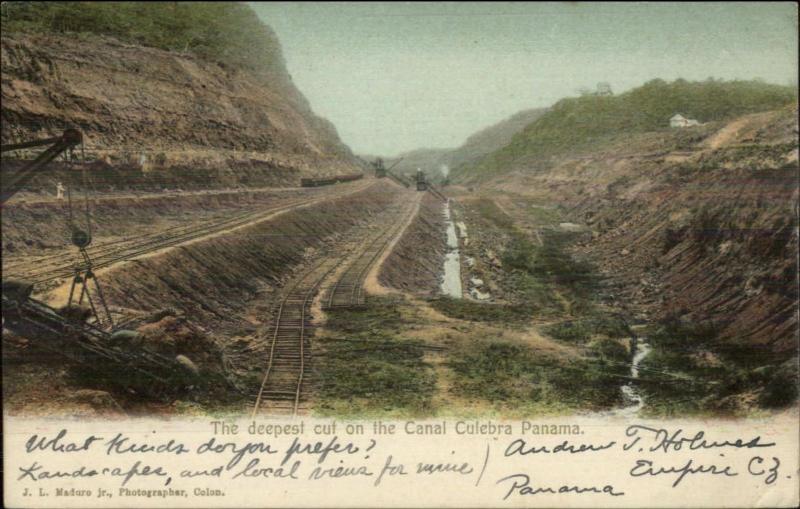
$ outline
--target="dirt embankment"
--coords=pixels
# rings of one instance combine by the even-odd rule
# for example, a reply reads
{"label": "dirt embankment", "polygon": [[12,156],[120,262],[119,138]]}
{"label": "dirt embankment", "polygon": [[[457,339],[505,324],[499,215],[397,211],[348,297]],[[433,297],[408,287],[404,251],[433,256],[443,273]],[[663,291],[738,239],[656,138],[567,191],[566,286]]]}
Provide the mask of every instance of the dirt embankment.
{"label": "dirt embankment", "polygon": [[[130,240],[134,236],[172,227],[187,226],[200,221],[228,215],[237,211],[275,206],[302,198],[309,198],[326,193],[326,188],[298,189],[266,189],[260,189],[171,194],[163,193],[104,197],[90,196],[89,200],[93,234],[95,244],[118,239]],[[23,255],[40,255],[71,247],[68,225],[69,209],[67,200],[26,201],[15,201],[5,205],[2,214],[2,238],[3,254],[12,258]],[[84,195],[80,192],[73,195],[73,212],[76,225],[82,228],[86,228]]]}
{"label": "dirt embankment", "polygon": [[349,149],[341,142],[331,123],[315,115],[288,75],[261,76],[185,54],[126,44],[104,36],[2,35],[2,142],[6,143],[50,136],[66,125],[76,125],[83,131],[87,158],[127,169],[117,180],[118,187],[141,181],[179,185],[176,175],[184,175],[189,183],[203,182],[208,186],[233,184],[270,185],[282,180],[296,180],[300,175],[352,173],[361,170]]}
{"label": "dirt embankment", "polygon": [[[185,355],[208,376],[221,376],[244,392],[232,392],[223,385],[191,394],[186,401],[167,403],[144,401],[115,390],[108,394],[109,387],[90,377],[86,379],[80,366],[73,366],[50,354],[44,367],[30,362],[31,356],[40,354],[27,340],[17,337],[11,351],[16,364],[8,377],[27,389],[8,392],[13,410],[28,413],[42,406],[52,408],[53,393],[63,404],[63,412],[70,414],[108,412],[112,414],[148,412],[173,413],[213,400],[215,407],[238,407],[252,388],[247,367],[260,362],[253,352],[255,337],[268,325],[276,298],[287,281],[334,253],[338,256],[354,247],[352,239],[364,234],[374,218],[386,213],[399,199],[396,187],[388,182],[374,182],[360,190],[276,214],[261,221],[106,269],[98,272],[106,300],[115,314],[118,324],[143,334],[130,347],[143,348],[168,356]],[[81,397],[87,387],[109,401],[113,409],[104,404],[86,406],[75,398]],[[56,387],[46,396],[36,389],[43,377],[50,377]],[[58,306],[63,288],[42,297]],[[214,197],[196,197],[202,203]],[[257,202],[261,197],[254,191],[252,199]],[[224,206],[233,206],[223,197]]]}
{"label": "dirt embankment", "polygon": [[422,199],[419,212],[406,229],[381,267],[378,279],[381,285],[408,292],[426,295],[438,294],[446,248],[446,240],[442,200],[427,192]]}
{"label": "dirt embankment", "polygon": [[362,191],[343,197],[288,211],[268,220],[222,235],[192,243],[155,256],[129,262],[125,266],[102,275],[108,300],[114,305],[146,311],[154,311],[167,307],[179,308],[194,321],[210,328],[220,335],[225,335],[234,326],[242,326],[242,312],[250,301],[258,298],[260,309],[269,310],[272,294],[315,253],[332,249],[336,240],[343,232],[366,221],[368,217],[384,209],[396,195],[392,186],[377,184]]}
{"label": "dirt embankment", "polygon": [[571,214],[572,220],[589,225],[594,238],[578,250],[595,261],[616,281],[615,297],[620,303],[633,304],[654,320],[673,315],[695,323],[712,322],[717,328],[718,340],[732,344],[759,345],[780,356],[796,351],[798,223],[797,108],[788,109],[745,116],[734,121],[734,126],[714,124],[690,130],[648,134],[590,156],[556,162],[549,170],[531,174],[516,173],[495,188],[506,193],[523,191],[559,203]]}

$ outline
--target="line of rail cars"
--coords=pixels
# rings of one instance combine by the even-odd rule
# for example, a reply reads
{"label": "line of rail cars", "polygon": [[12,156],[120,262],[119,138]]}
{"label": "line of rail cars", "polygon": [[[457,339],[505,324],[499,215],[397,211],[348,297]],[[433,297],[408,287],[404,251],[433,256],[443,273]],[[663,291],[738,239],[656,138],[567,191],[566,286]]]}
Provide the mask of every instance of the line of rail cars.
{"label": "line of rail cars", "polygon": [[361,174],[346,174],[348,175],[343,175],[327,177],[311,178],[301,178],[301,187],[316,187],[336,184],[343,182],[348,182],[362,179],[365,175]]}

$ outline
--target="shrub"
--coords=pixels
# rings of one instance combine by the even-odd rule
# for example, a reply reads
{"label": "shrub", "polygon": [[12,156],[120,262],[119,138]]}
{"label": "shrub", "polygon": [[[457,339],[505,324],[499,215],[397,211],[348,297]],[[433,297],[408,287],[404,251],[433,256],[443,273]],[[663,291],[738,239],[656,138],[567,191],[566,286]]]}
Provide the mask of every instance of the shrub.
{"label": "shrub", "polygon": [[441,297],[430,301],[432,307],[447,316],[464,320],[488,322],[502,322],[508,324],[528,320],[536,309],[530,305],[495,304],[474,302],[466,299],[456,299],[449,297]]}
{"label": "shrub", "polygon": [[619,403],[621,399],[619,376],[627,370],[626,364],[604,362],[604,359],[575,359],[564,363],[549,359],[544,359],[532,349],[521,345],[494,341],[469,351],[457,352],[448,364],[455,373],[453,391],[460,395],[483,400],[496,404],[523,405],[534,403],[551,406],[556,405],[580,408],[607,408]]}

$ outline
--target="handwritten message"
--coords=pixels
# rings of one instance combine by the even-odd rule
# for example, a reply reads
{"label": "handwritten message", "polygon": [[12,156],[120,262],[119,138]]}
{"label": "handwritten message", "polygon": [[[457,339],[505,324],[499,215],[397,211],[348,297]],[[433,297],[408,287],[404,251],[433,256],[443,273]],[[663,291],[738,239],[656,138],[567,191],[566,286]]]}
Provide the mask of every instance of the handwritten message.
{"label": "handwritten message", "polygon": [[14,432],[6,437],[6,499],[21,507],[124,506],[171,506],[253,507],[318,504],[345,506],[375,504],[401,506],[434,506],[446,504],[529,506],[586,505],[610,507],[635,505],[674,506],[677,500],[696,506],[719,506],[723,500],[747,500],[772,506],[796,502],[798,482],[797,440],[791,438],[792,426],[763,428],[743,424],[709,428],[693,424],[633,424],[594,426],[589,423],[465,421],[236,421],[214,420],[182,424],[133,422],[120,427],[103,423],[64,425],[11,426]]}

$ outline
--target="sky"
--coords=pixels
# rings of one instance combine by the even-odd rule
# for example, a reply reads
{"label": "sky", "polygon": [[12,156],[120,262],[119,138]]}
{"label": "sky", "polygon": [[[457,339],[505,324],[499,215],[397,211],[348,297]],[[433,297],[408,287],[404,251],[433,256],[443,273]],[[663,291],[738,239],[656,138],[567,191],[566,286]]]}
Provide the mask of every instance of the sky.
{"label": "sky", "polygon": [[525,109],[550,106],[563,97],[576,96],[581,88],[594,89],[598,82],[608,82],[617,94],[655,78],[701,80],[711,77],[726,79],[759,79],[784,85],[797,83],[797,6],[793,3],[594,3],[572,2],[547,3],[291,2],[250,3],[264,22],[273,28],[281,42],[289,73],[316,113],[334,122],[342,140],[357,153],[390,156],[418,148],[447,148],[460,146],[469,135]]}

